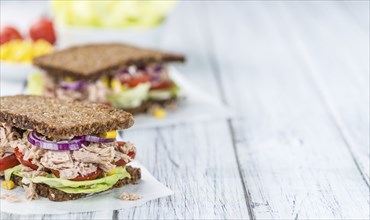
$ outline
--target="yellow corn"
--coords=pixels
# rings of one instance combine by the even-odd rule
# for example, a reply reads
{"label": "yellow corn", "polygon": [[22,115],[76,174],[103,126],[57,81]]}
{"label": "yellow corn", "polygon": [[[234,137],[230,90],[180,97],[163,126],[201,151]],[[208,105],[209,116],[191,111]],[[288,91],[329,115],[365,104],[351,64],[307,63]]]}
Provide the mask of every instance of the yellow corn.
{"label": "yellow corn", "polygon": [[11,180],[7,180],[3,181],[1,185],[3,189],[5,189],[9,190],[14,189],[15,185],[13,181]]}
{"label": "yellow corn", "polygon": [[117,93],[121,91],[122,84],[121,83],[118,79],[112,79],[111,82],[111,87],[113,91]]}
{"label": "yellow corn", "polygon": [[116,174],[116,169],[113,169],[109,171],[108,170],[107,175],[110,176]]}
{"label": "yellow corn", "polygon": [[115,130],[113,131],[106,132],[101,135],[101,137],[106,138],[116,138],[116,131]]}
{"label": "yellow corn", "polygon": [[72,83],[74,81],[72,77],[68,76],[64,78],[64,81],[70,83]]}
{"label": "yellow corn", "polygon": [[153,115],[157,118],[164,118],[166,116],[166,112],[165,109],[164,109],[160,107],[159,107],[155,109],[153,113]]}

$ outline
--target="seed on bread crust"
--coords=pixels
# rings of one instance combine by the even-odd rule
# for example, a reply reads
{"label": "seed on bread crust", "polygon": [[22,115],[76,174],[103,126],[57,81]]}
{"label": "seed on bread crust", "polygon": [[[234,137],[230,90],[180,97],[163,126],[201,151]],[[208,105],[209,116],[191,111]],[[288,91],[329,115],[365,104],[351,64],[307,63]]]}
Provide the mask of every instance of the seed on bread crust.
{"label": "seed on bread crust", "polygon": [[88,134],[92,135],[114,130],[125,129],[131,127],[135,121],[130,113],[101,104],[93,104],[82,102],[61,100],[56,98],[51,98],[39,96],[18,95],[16,96],[8,96],[0,97],[0,122],[4,122],[19,129],[28,130],[34,130],[45,136],[52,137],[66,137],[79,136]]}
{"label": "seed on bread crust", "polygon": [[131,65],[144,65],[155,62],[185,62],[185,57],[181,55],[154,50],[146,49],[123,44],[111,43],[109,44],[95,44],[83,45],[72,47],[45,55],[37,57],[33,60],[33,64],[43,69],[50,74],[59,77],[65,77],[69,76],[75,79],[87,79],[91,80],[98,79],[100,76],[119,71],[126,68]]}

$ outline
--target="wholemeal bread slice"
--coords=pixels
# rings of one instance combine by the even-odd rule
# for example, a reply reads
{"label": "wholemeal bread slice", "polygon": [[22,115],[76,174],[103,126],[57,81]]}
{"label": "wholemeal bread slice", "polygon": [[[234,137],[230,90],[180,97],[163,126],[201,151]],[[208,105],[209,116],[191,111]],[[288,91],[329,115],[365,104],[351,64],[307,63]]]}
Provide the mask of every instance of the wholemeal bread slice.
{"label": "wholemeal bread slice", "polygon": [[[63,201],[74,200],[82,198],[88,196],[89,194],[78,193],[74,194],[67,193],[57,189],[41,183],[36,183],[35,186],[35,190],[36,192],[39,196],[48,198],[49,200],[56,201]],[[112,188],[119,188],[125,185],[135,183],[139,180],[141,179],[141,172],[140,168],[134,168],[130,166],[127,166],[126,169],[128,173],[129,173],[131,177],[129,178],[125,178],[118,181]],[[22,181],[22,177],[19,177],[15,175],[11,175],[11,179],[15,184],[19,186],[23,186],[24,184]]]}
{"label": "wholemeal bread slice", "polygon": [[33,130],[45,136],[52,137],[64,137],[79,136],[88,134],[95,135],[112,130],[125,129],[131,127],[135,121],[130,113],[101,104],[92,104],[74,101],[66,101],[58,99],[39,96],[18,95],[16,96],[10,96],[0,97],[0,122],[4,122],[12,126],[25,130]]}
{"label": "wholemeal bread slice", "polygon": [[50,74],[59,77],[69,76],[78,79],[87,79],[91,80],[99,78],[102,75],[121,70],[131,65],[143,65],[154,62],[172,62],[177,61],[182,62],[186,59],[181,55],[152,50],[121,44],[112,43],[110,44],[93,44],[77,46],[62,50],[49,54],[37,57],[33,61],[34,65],[38,66],[46,71]]}

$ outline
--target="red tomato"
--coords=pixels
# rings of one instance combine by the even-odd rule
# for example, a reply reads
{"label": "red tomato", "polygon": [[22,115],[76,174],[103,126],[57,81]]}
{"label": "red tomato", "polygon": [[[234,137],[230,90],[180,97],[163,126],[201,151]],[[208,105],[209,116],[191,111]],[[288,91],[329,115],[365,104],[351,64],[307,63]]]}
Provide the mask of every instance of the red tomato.
{"label": "red tomato", "polygon": [[38,166],[32,163],[31,160],[32,159],[26,160],[23,159],[24,156],[19,150],[17,146],[15,149],[15,155],[19,162],[23,164],[22,165],[26,166],[34,170],[37,170],[38,168]]}
{"label": "red tomato", "polygon": [[[127,163],[122,159],[120,160],[119,160],[114,164],[117,166],[125,166]],[[127,154],[131,159],[134,159],[136,156],[136,152],[134,151],[132,151]],[[122,145],[126,142],[117,142],[117,143],[119,147],[124,146]]]}
{"label": "red tomato", "polygon": [[47,41],[52,44],[54,44],[56,41],[56,35],[54,29],[53,24],[51,20],[47,18],[42,18],[34,23],[31,27],[29,31],[29,33],[33,41],[34,40],[35,41],[39,39],[43,39]]}
{"label": "red tomato", "polygon": [[151,90],[155,90],[168,89],[173,87],[174,85],[174,83],[172,81],[168,80],[166,81],[165,81],[157,83],[153,82],[151,86]]}
{"label": "red tomato", "polygon": [[22,37],[20,33],[13,27],[9,26],[5,26],[7,27],[3,27],[0,32],[0,45],[1,45],[9,41],[16,39],[22,39]]}
{"label": "red tomato", "polygon": [[1,172],[7,169],[17,166],[19,164],[20,164],[15,155],[16,154],[12,154],[8,156],[1,159],[0,160],[0,172]]}
{"label": "red tomato", "polygon": [[[74,179],[70,179],[68,180],[75,181],[80,181],[93,180],[97,178],[102,172],[102,171],[99,167],[96,171],[89,174],[85,176],[83,176],[80,174],[76,177]],[[51,170],[54,175],[59,178],[59,171],[57,170]]]}
{"label": "red tomato", "polygon": [[129,80],[124,81],[121,83],[125,84],[129,84],[127,85],[131,88],[137,86],[138,84],[148,82],[150,80],[150,76],[142,74],[140,75],[136,75],[134,76]]}

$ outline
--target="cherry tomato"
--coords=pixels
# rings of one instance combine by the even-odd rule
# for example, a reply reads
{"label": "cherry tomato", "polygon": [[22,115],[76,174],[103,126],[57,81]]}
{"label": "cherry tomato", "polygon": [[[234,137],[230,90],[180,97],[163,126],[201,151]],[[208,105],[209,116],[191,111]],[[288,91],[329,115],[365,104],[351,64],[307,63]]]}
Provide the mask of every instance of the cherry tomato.
{"label": "cherry tomato", "polygon": [[7,27],[3,27],[0,32],[0,45],[1,45],[9,41],[16,39],[22,39],[22,37],[20,33],[13,27],[9,26],[5,26]]}
{"label": "cherry tomato", "polygon": [[29,33],[33,41],[34,40],[35,41],[39,39],[43,39],[47,41],[52,44],[54,44],[56,41],[56,35],[55,33],[53,24],[51,20],[47,18],[42,18],[34,23],[31,27],[29,31]]}
{"label": "cherry tomato", "polygon": [[18,147],[16,147],[15,150],[15,155],[18,160],[21,164],[30,168],[34,170],[37,170],[38,168],[38,166],[32,163],[31,160],[32,159],[26,160],[24,160],[24,155],[20,152]]}
{"label": "cherry tomato", "polygon": [[19,164],[20,164],[15,155],[16,154],[12,154],[8,156],[1,159],[0,160],[0,172],[1,172],[7,169],[17,166]]}
{"label": "cherry tomato", "polygon": [[[83,176],[80,174],[76,177],[72,179],[70,179],[68,180],[75,181],[80,181],[93,180],[97,178],[102,172],[102,171],[99,167],[96,171],[84,176]],[[59,171],[57,170],[51,170],[54,175],[59,178],[60,174],[59,176]]]}
{"label": "cherry tomato", "polygon": [[170,80],[166,80],[168,81],[165,81],[157,83],[153,82],[151,86],[150,90],[155,90],[168,89],[173,87],[174,85],[174,83]]}
{"label": "cherry tomato", "polygon": [[128,84],[128,85],[130,88],[135,87],[139,84],[142,83],[148,82],[150,80],[150,76],[142,74],[138,75],[133,76],[130,80],[128,80],[122,81],[123,84]]}

